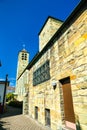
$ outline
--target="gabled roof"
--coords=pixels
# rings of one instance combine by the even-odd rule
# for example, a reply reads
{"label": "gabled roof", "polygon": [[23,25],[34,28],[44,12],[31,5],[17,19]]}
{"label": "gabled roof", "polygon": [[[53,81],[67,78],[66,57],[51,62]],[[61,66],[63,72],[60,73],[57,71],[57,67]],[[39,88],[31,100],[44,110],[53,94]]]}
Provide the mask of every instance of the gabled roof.
{"label": "gabled roof", "polygon": [[23,50],[20,51],[22,52],[26,52],[27,54],[27,50],[23,49]]}
{"label": "gabled roof", "polygon": [[[55,38],[57,37],[57,38],[61,36],[67,29],[70,25],[70,23],[72,23],[77,16],[78,14],[79,16],[80,12],[82,12],[84,8],[84,5],[87,9],[87,0],[81,0],[81,1],[71,14],[61,26],[53,36],[48,42],[44,48],[43,48],[41,52],[38,53],[38,55],[36,55],[32,61],[28,64],[27,69],[30,69],[35,63],[43,54],[44,53],[46,52],[48,48],[52,46],[54,43]],[[45,25],[47,21],[46,21],[44,25]],[[42,28],[43,30],[43,27]]]}
{"label": "gabled roof", "polygon": [[[67,29],[76,18],[78,15],[79,17],[80,12],[82,12],[84,8],[84,6],[85,6],[87,10],[87,0],[81,0],[81,1],[71,14],[61,26],[54,35],[48,42],[44,48],[43,47],[42,51],[37,53],[37,55],[35,55],[35,56],[25,69],[21,75],[23,74],[26,69],[30,69],[36,62],[37,60],[38,62],[38,60],[48,49],[50,47],[54,44],[54,41],[56,37],[59,38]],[[47,21],[47,19],[45,23],[44,25],[45,25]],[[43,29],[44,26],[41,28]]]}

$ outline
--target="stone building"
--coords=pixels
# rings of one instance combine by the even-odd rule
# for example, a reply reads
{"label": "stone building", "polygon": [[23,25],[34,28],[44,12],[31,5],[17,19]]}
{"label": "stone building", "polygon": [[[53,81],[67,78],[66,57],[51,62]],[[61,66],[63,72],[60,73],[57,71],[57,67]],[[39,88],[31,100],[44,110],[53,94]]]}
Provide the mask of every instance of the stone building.
{"label": "stone building", "polygon": [[24,49],[20,51],[18,55],[18,61],[17,68],[16,83],[16,88],[15,93],[17,96],[17,100],[22,101],[23,99],[23,97],[25,93],[25,86],[23,85],[27,84],[28,80],[28,72],[29,71],[25,70],[27,65],[29,64],[29,53]]}
{"label": "stone building", "polygon": [[[28,83],[29,84],[25,85],[26,90],[26,94],[24,100],[24,104],[23,113],[26,114],[26,113],[32,118],[36,120],[40,123],[45,126],[49,129],[55,130],[59,130],[63,129],[72,130],[70,129],[76,130],[76,128],[82,130],[86,130],[87,128],[87,2],[86,0],[82,0],[79,4],[71,14],[66,20],[63,24],[62,21],[49,17],[46,21],[39,34],[39,52],[28,65],[24,71],[28,70]],[[22,79],[23,74],[22,72],[21,77]]]}
{"label": "stone building", "polygon": [[6,75],[6,77],[5,81],[0,81],[0,114],[4,112],[5,112],[6,104],[6,97],[7,87],[9,86],[8,75]]}
{"label": "stone building", "polygon": [[10,93],[14,93],[15,91],[15,86],[8,86],[7,89],[6,94]]}

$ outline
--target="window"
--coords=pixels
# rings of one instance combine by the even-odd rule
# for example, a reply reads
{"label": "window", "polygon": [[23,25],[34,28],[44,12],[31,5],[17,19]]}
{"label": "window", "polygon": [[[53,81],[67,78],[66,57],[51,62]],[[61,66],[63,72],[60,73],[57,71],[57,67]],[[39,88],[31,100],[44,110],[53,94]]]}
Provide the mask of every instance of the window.
{"label": "window", "polygon": [[25,54],[25,60],[27,60],[27,54]]}
{"label": "window", "polygon": [[38,107],[36,105],[35,110],[35,119],[38,119]]}
{"label": "window", "polygon": [[22,53],[22,60],[27,60],[27,54],[26,53]]}
{"label": "window", "polygon": [[50,126],[51,122],[50,124],[50,109],[45,109],[45,122],[47,126]]}
{"label": "window", "polygon": [[43,82],[50,79],[50,72],[49,61],[47,61],[33,73],[33,84],[34,86]]}
{"label": "window", "polygon": [[24,53],[22,53],[22,60],[24,60]]}

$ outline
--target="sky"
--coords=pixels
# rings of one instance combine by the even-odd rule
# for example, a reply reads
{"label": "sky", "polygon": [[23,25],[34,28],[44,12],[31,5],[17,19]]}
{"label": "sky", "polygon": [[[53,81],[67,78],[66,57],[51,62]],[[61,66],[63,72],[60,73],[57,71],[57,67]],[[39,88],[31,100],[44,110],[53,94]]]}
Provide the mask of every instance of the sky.
{"label": "sky", "polygon": [[80,1],[81,0],[0,0],[0,58],[2,65],[0,68],[0,80],[5,80],[6,74],[8,74],[8,79],[10,82],[10,86],[15,86],[16,76],[17,68],[18,52],[23,49],[23,45],[25,45],[25,49],[29,52],[30,56],[29,61],[33,60],[32,59],[38,51],[39,49],[39,39],[38,34],[49,15],[50,16],[65,21],[71,13],[76,7]]}

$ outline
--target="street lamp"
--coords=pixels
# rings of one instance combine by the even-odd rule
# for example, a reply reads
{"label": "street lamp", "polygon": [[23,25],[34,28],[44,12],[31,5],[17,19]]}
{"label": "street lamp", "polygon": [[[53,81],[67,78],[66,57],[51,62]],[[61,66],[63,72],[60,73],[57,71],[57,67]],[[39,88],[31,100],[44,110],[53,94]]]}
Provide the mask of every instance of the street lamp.
{"label": "street lamp", "polygon": [[6,89],[9,83],[8,80],[8,74],[6,74],[5,86],[4,91],[3,104],[2,108],[2,112],[4,112],[4,108],[6,95]]}

